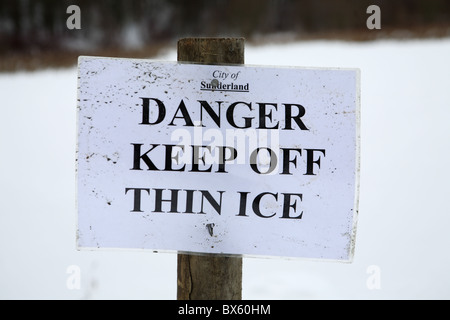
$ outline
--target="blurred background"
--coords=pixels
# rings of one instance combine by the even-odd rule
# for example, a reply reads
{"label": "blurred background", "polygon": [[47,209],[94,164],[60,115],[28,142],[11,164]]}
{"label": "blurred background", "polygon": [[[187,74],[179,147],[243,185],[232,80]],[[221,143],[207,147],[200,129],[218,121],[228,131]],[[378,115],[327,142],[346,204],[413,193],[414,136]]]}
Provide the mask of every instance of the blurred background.
{"label": "blurred background", "polygon": [[[360,203],[355,258],[352,264],[282,259],[244,258],[243,277],[243,299],[450,299],[450,201],[450,129],[450,0],[145,0],[0,0],[0,299],[176,299],[176,254],[144,252],[129,250],[76,251],[77,216],[76,207],[77,59],[79,55],[117,56],[169,61],[176,61],[176,42],[179,38],[205,36],[246,37],[245,59],[247,64],[262,65],[359,68],[361,72],[361,162]],[[381,11],[380,29],[368,29],[368,5],[378,5]],[[69,29],[66,22],[73,14],[66,12],[70,4],[80,7],[81,29]]]}
{"label": "blurred background", "polygon": [[[252,0],[134,0],[130,1],[118,0],[2,0],[0,4],[0,70],[35,69],[45,65],[64,66],[75,64],[77,56],[82,54],[114,56],[146,57],[153,56],[163,47],[173,45],[178,38],[193,36],[233,36],[246,37],[247,41],[258,42],[272,40],[340,39],[354,41],[364,41],[385,38],[420,38],[448,36],[450,23],[450,2],[446,0]],[[366,9],[373,4],[382,7],[382,29],[377,32],[367,32],[366,23],[367,18]],[[81,30],[69,30],[65,24],[70,15],[65,12],[69,5],[77,5],[81,10]]]}

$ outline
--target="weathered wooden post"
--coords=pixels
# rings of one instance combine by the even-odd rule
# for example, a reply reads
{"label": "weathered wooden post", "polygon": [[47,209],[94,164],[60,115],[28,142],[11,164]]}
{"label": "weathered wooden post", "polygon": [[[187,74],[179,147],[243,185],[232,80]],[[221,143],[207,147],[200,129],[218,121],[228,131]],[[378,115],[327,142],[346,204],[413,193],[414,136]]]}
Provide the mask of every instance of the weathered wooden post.
{"label": "weathered wooden post", "polygon": [[[178,254],[177,281],[177,300],[238,300],[242,299],[242,257],[225,257],[213,255],[196,255]],[[178,61],[213,65],[216,64],[244,64],[244,38],[187,38],[179,40],[178,45]]]}

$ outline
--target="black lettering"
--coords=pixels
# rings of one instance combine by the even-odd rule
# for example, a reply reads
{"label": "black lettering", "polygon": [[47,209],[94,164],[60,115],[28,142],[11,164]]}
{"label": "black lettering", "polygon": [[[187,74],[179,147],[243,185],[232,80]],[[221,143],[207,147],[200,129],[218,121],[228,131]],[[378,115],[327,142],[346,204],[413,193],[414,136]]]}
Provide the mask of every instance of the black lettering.
{"label": "black lettering", "polygon": [[[171,126],[175,126],[174,122],[176,118],[177,119],[182,119],[185,121],[185,125],[183,126],[188,126],[193,127],[194,125],[190,117],[187,109],[183,100],[182,99],[177,110],[176,111],[174,116],[172,120],[169,124]],[[177,115],[179,111],[181,112],[182,116],[177,116]]]}
{"label": "black lettering", "polygon": [[186,192],[186,209],[184,213],[194,213],[193,210],[193,197],[195,190],[185,190]]}
{"label": "black lettering", "polygon": [[171,160],[175,160],[178,164],[179,157],[179,153],[178,153],[174,156],[172,155],[173,151],[174,148],[177,147],[181,149],[184,153],[184,146],[176,145],[163,145],[166,147],[165,160],[165,167],[164,171],[184,171],[186,166],[186,165],[178,169],[174,169],[172,166],[173,161]]}
{"label": "black lettering", "polygon": [[177,211],[178,205],[178,192],[181,190],[174,189],[170,189],[171,193],[171,198],[169,199],[162,199],[162,194],[165,189],[154,189],[155,193],[155,210],[152,212],[159,213],[163,213],[162,208],[162,202],[168,202],[171,204],[171,208],[170,213],[180,213]]}
{"label": "black lettering", "polygon": [[325,157],[325,150],[323,149],[305,149],[307,153],[307,169],[305,175],[317,175],[315,174],[314,173],[314,164],[318,164],[317,165],[320,169],[320,163],[321,159],[319,155],[318,159],[314,160],[314,152],[321,152]]}
{"label": "black lettering", "polygon": [[269,113],[266,113],[266,107],[269,105],[275,107],[275,111],[277,111],[277,104],[273,103],[258,103],[259,107],[259,129],[278,129],[279,127],[278,121],[277,124],[273,127],[267,127],[266,122],[266,118],[272,121],[272,110],[269,111]]}
{"label": "black lettering", "polygon": [[[143,97],[139,98],[143,100],[142,105],[142,121],[141,125],[153,125],[161,123],[164,119],[166,114],[166,109],[162,101],[159,100],[154,98],[141,98]],[[158,107],[158,116],[155,122],[150,122],[150,100],[152,100],[156,102]]]}
{"label": "black lettering", "polygon": [[251,103],[239,102],[235,102],[228,107],[226,114],[227,119],[229,123],[229,124],[235,128],[242,129],[246,129],[251,127],[252,119],[255,119],[253,118],[247,117],[243,117],[244,121],[244,126],[239,127],[235,122],[234,119],[234,112],[237,105],[241,104],[246,105],[251,111],[252,109],[252,105]]}
{"label": "black lettering", "polygon": [[275,194],[268,192],[264,192],[266,193],[262,193],[255,197],[255,198],[252,205],[253,210],[256,215],[262,218],[270,218],[276,215],[276,212],[269,216],[266,216],[261,213],[260,207],[260,203],[262,198],[267,195],[272,195],[277,201],[278,199],[278,194],[279,193]]}
{"label": "black lettering", "polygon": [[199,214],[205,214],[204,209],[204,201],[205,197],[206,199],[219,215],[221,214],[222,198],[224,191],[217,191],[220,195],[220,200],[219,204],[212,196],[209,192],[209,191],[202,190],[198,190],[200,191],[202,195],[201,206],[201,212],[200,210]]}
{"label": "black lettering", "polygon": [[[217,169],[216,173],[227,173],[229,172],[225,171],[225,165],[226,161],[232,161],[236,159],[237,157],[237,151],[235,148],[231,147],[218,147],[219,151],[219,160],[218,171]],[[230,155],[227,159],[226,154],[226,150],[230,150]]]}
{"label": "black lettering", "polygon": [[281,174],[293,175],[291,174],[289,169],[290,165],[288,164],[293,163],[295,168],[297,168],[297,156],[293,157],[295,158],[291,160],[290,157],[290,151],[294,151],[298,152],[301,157],[302,153],[302,150],[300,149],[294,149],[286,148],[282,148],[283,156],[283,170]]}
{"label": "black lettering", "polygon": [[216,114],[215,112],[209,104],[205,101],[203,101],[199,100],[200,104],[201,104],[200,113],[200,117],[202,125],[203,127],[203,110],[204,110],[208,113],[211,118],[216,124],[220,129],[220,114],[222,101],[216,101],[218,104],[218,111]]}
{"label": "black lettering", "polygon": [[302,219],[303,214],[303,210],[300,215],[296,217],[290,217],[289,214],[291,208],[295,210],[293,211],[296,212],[297,201],[296,199],[292,205],[291,202],[291,197],[296,196],[294,197],[298,197],[302,202],[302,194],[297,194],[283,193],[284,198],[283,205],[283,214],[281,218],[286,219]]}
{"label": "black lettering", "polygon": [[[278,162],[278,159],[276,155],[270,148],[265,147],[263,148],[258,148],[253,151],[250,156],[250,165],[253,171],[259,174],[269,174],[275,170],[277,166]],[[264,150],[264,149],[268,151],[270,156],[270,165],[267,171],[265,172],[261,172],[258,167],[258,155],[260,151],[260,150]]]}
{"label": "black lettering", "polygon": [[159,170],[150,159],[148,156],[148,152],[149,153],[159,146],[158,144],[152,144],[152,148],[147,151],[146,153],[142,154],[141,153],[141,148],[143,144],[132,144],[134,148],[133,157],[133,168],[130,170],[143,170],[140,166],[142,159],[149,169],[147,170],[159,171]]}
{"label": "black lettering", "polygon": [[192,146],[192,170],[189,171],[192,172],[211,172],[212,170],[212,165],[204,170],[200,170],[199,165],[199,163],[200,159],[202,161],[204,165],[206,165],[205,154],[204,154],[200,158],[200,148],[205,148],[211,152],[211,146]]}
{"label": "black lettering", "polygon": [[[309,130],[305,125],[301,119],[305,114],[306,112],[305,108],[301,105],[297,104],[284,104],[285,106],[285,130],[293,130],[292,125],[292,121],[290,120],[294,120],[301,130]],[[295,116],[292,115],[292,108],[293,106],[297,107],[299,113]]]}
{"label": "black lettering", "polygon": [[134,201],[133,210],[130,211],[132,212],[143,212],[141,209],[141,192],[144,191],[146,191],[150,196],[150,189],[140,188],[126,188],[125,190],[125,194],[129,193],[128,192],[128,191],[133,190],[134,192]]}
{"label": "black lettering", "polygon": [[238,192],[240,195],[240,199],[239,214],[236,216],[247,216],[246,213],[247,201],[247,197],[250,192]]}

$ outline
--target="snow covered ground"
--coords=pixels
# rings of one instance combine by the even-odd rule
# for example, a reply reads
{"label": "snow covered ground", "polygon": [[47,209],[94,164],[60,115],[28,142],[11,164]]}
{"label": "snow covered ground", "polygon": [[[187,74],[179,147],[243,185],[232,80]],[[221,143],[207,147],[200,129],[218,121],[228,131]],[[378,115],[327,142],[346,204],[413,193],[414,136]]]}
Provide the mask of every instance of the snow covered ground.
{"label": "snow covered ground", "polygon": [[[450,39],[413,41],[383,41],[367,43],[353,43],[318,41],[246,48],[246,64],[334,67],[359,67],[362,75],[362,144],[360,211],[354,264],[274,259],[244,259],[243,298],[251,299],[450,299],[450,203],[448,199],[450,195]],[[0,299],[176,299],[176,255],[129,251],[78,252],[75,248],[76,213],[75,208],[75,164],[77,68],[49,70],[28,73],[0,74],[1,117],[0,128]],[[71,276],[67,272],[70,266],[77,266],[81,273],[81,289],[69,290],[66,282]],[[175,51],[169,51],[157,60],[176,60]]]}

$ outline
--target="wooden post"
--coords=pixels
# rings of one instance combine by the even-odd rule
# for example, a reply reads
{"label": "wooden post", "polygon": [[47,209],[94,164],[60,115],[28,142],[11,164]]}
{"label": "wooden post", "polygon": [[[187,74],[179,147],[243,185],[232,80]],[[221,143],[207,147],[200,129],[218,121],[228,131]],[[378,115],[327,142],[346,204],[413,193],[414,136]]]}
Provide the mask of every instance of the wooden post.
{"label": "wooden post", "polygon": [[[194,255],[178,254],[177,279],[177,300],[242,300],[242,257],[225,257],[214,255]],[[179,40],[178,45],[178,61],[207,64],[244,64],[244,38],[188,38]]]}

